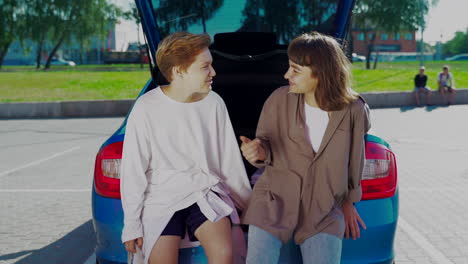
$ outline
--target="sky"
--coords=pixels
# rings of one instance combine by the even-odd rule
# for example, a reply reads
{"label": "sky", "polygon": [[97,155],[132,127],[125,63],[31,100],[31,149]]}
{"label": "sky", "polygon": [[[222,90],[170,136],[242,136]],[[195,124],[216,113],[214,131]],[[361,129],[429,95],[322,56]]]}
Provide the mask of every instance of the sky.
{"label": "sky", "polygon": [[[423,37],[425,42],[432,44],[434,44],[438,41],[445,42],[453,38],[456,31],[466,31],[468,27],[468,0],[439,0],[437,4],[431,7],[426,17],[426,26]],[[133,42],[137,41],[137,26],[132,22],[123,20],[116,27],[116,50],[125,50],[129,42]],[[125,9],[128,9],[129,5],[134,0],[109,0],[112,2],[120,6]],[[419,31],[417,35],[418,40],[422,37]],[[143,38],[141,34],[140,38],[143,43],[144,39]]]}
{"label": "sky", "polygon": [[[445,42],[453,38],[456,31],[461,31],[466,32],[468,25],[468,0],[439,0],[438,4],[430,9],[426,17],[427,25],[424,34],[424,41],[433,44],[438,41]],[[420,38],[419,33],[416,37]]]}

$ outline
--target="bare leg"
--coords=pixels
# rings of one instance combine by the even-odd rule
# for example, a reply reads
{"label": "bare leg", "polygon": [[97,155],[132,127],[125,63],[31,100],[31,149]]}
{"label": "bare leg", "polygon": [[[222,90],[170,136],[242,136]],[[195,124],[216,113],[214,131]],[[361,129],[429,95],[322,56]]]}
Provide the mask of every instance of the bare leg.
{"label": "bare leg", "polygon": [[450,92],[449,99],[449,103],[452,104],[453,104],[454,100],[454,95],[455,97],[456,92],[453,88]]}
{"label": "bare leg", "polygon": [[419,91],[415,91],[414,93],[415,95],[415,99],[418,106],[420,105],[419,96]]}
{"label": "bare leg", "polygon": [[427,105],[430,105],[431,103],[431,93],[432,95],[431,91],[427,91],[426,93],[427,97]]}
{"label": "bare leg", "polygon": [[445,104],[446,103],[445,94],[445,87],[441,87],[440,89],[439,87],[439,91],[442,97],[442,104]]}
{"label": "bare leg", "polygon": [[178,262],[179,245],[181,238],[180,236],[160,236],[152,249],[149,259],[149,264],[177,264]]}
{"label": "bare leg", "polygon": [[195,236],[199,239],[207,255],[210,264],[231,264],[233,259],[233,254],[231,232],[231,225],[229,220],[226,217],[214,223],[209,221],[205,221],[195,232]]}

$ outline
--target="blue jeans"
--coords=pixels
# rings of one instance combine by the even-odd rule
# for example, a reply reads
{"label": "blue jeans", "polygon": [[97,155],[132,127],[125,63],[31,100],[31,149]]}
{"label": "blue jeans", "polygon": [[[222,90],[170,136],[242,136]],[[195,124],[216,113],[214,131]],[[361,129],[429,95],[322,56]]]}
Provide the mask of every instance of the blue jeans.
{"label": "blue jeans", "polygon": [[[302,256],[302,260],[303,264],[339,264],[341,259],[342,241],[340,238],[326,233],[319,233],[305,240],[304,243],[300,244],[300,249]],[[251,224],[249,227],[248,239],[247,264],[256,264],[261,263],[270,264],[274,264],[278,263],[280,256],[280,251],[283,245],[279,239],[266,231]]]}

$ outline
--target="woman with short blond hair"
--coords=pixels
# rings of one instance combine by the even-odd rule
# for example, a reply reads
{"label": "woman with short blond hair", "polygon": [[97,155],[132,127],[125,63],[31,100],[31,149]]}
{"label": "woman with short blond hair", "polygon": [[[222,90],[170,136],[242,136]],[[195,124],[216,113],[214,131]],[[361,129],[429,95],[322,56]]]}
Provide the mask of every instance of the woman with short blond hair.
{"label": "woman with short blond hair", "polygon": [[178,263],[179,246],[193,246],[195,241],[199,241],[203,247],[210,263],[232,263],[234,254],[231,233],[231,223],[240,224],[236,208],[242,209],[246,206],[251,190],[226,107],[221,97],[211,90],[211,85],[216,74],[212,66],[212,58],[209,50],[210,40],[209,36],[179,32],[168,36],[159,45],[156,57],[159,69],[169,82],[169,85],[160,86],[142,95],[135,103],[127,121],[124,142],[121,169],[121,192],[124,215],[124,226],[122,237],[126,250],[131,254],[141,248],[142,256],[137,254],[138,262],[172,264]]}

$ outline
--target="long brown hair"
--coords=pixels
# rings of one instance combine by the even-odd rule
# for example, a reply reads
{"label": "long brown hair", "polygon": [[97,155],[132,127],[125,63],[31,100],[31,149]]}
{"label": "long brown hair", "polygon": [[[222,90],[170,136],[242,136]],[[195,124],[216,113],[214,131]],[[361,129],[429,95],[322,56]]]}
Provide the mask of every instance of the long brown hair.
{"label": "long brown hair", "polygon": [[339,44],[334,38],[315,32],[303,34],[297,37],[289,44],[288,51],[288,56],[291,61],[302,66],[310,67],[312,71],[312,75],[318,79],[318,83],[315,92],[315,98],[318,105],[322,110],[329,111],[335,111],[343,109],[347,105],[357,99],[358,95],[351,87],[351,71],[350,62],[344,54]]}

